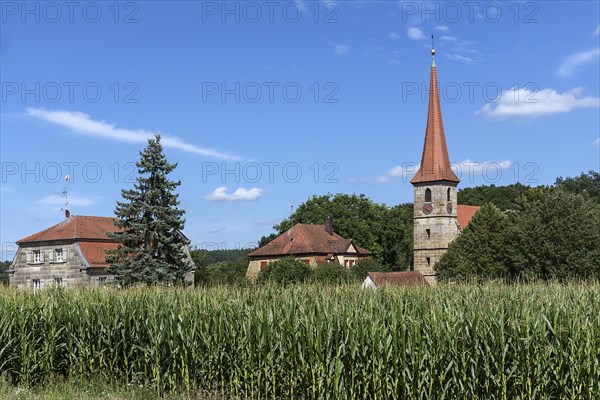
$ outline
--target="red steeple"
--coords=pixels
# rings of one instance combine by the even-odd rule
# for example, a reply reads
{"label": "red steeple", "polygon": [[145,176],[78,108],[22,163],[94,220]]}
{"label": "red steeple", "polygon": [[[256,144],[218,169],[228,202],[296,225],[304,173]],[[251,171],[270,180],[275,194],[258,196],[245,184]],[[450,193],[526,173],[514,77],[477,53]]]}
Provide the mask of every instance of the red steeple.
{"label": "red steeple", "polygon": [[430,91],[428,115],[425,139],[420,167],[418,171],[411,181],[412,184],[437,181],[461,182],[451,169],[443,126],[435,62],[434,58],[436,50],[432,49],[432,64],[430,76]]}

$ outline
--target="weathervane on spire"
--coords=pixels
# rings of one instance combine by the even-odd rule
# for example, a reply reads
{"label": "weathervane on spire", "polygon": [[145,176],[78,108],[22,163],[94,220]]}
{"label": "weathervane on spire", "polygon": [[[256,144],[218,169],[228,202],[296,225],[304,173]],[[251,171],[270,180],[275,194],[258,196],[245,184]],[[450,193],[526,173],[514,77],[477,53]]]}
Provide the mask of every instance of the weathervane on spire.
{"label": "weathervane on spire", "polygon": [[432,48],[431,52],[432,56],[432,67],[435,67],[435,51],[434,40],[434,36],[432,33],[431,37],[432,41]]}

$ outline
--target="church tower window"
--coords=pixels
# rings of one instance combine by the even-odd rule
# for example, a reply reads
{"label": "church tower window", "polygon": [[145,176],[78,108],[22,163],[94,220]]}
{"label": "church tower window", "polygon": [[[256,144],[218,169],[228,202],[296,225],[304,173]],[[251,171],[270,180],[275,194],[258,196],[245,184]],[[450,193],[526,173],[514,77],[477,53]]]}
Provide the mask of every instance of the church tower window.
{"label": "church tower window", "polygon": [[432,200],[432,194],[430,189],[428,187],[425,192],[425,202],[426,202],[430,203]]}

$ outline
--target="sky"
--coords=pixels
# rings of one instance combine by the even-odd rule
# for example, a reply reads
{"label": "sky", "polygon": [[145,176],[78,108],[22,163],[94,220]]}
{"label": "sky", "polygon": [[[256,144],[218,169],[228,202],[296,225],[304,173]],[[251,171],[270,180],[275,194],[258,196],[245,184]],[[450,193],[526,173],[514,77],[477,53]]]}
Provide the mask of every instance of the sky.
{"label": "sky", "polygon": [[293,1],[157,1],[27,2],[2,0],[0,4],[0,154],[2,170],[0,196],[0,236],[3,260],[13,258],[15,241],[64,220],[65,185],[71,214],[112,216],[122,189],[132,188],[137,172],[134,165],[149,136],[160,132],[168,161],[179,164],[170,178],[182,181],[177,191],[187,220],[184,232],[197,248],[230,249],[251,247],[300,204],[314,195],[363,193],[378,203],[393,205],[412,201],[413,191],[409,181],[420,161],[426,124],[432,33],[435,37],[436,59],[443,117],[450,158],[461,181],[458,189],[485,184],[505,185],[519,182],[529,185],[550,185],[558,178],[600,169],[600,3],[596,1],[347,1],[343,0]]}

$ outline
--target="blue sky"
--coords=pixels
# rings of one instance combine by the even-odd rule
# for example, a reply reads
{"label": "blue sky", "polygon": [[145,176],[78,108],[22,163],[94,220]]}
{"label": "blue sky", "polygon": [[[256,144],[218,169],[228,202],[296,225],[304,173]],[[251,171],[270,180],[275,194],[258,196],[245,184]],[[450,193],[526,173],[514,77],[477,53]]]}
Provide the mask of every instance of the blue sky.
{"label": "blue sky", "polygon": [[436,59],[446,133],[451,161],[460,169],[461,187],[493,183],[552,184],[557,176],[574,176],[583,171],[600,170],[599,2],[591,1],[452,2],[323,0],[319,1],[223,1],[24,2],[0,1],[1,160],[2,164],[0,230],[3,258],[11,258],[15,240],[62,221],[64,178],[69,173],[69,209],[79,215],[112,215],[121,189],[130,187],[134,163],[148,135],[161,131],[168,159],[179,164],[172,178],[181,180],[180,197],[187,221],[185,232],[196,246],[212,249],[250,246],[308,197],[329,193],[364,193],[375,201],[392,205],[412,201],[411,175],[420,160],[427,112],[431,35],[436,35]]}

